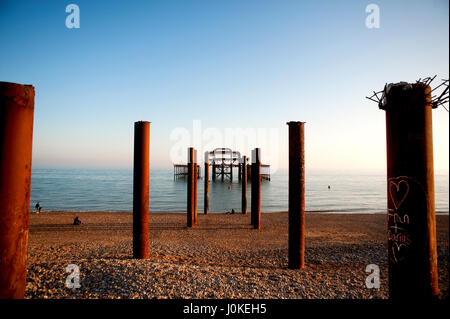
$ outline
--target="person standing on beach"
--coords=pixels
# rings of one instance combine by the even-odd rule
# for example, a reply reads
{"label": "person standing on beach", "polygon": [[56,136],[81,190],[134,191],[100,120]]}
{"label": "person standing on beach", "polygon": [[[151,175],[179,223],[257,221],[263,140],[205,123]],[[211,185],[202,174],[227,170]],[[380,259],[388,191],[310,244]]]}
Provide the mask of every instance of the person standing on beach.
{"label": "person standing on beach", "polygon": [[36,210],[36,214],[39,214],[41,209],[40,203],[38,201],[35,206]]}

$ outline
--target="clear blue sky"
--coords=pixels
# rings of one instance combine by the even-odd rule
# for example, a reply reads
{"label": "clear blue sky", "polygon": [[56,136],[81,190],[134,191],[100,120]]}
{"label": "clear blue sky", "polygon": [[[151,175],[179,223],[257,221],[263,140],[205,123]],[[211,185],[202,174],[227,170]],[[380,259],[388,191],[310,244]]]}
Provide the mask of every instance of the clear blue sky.
{"label": "clear blue sky", "polygon": [[[192,132],[193,120],[200,120],[203,128],[215,128],[222,132],[226,128],[276,128],[279,133],[276,151],[280,168],[287,165],[287,121],[295,120],[306,121],[307,167],[314,168],[384,169],[385,165],[385,134],[384,111],[379,110],[376,104],[364,98],[374,90],[381,90],[386,82],[410,81],[436,74],[441,78],[449,78],[449,1],[301,1],[297,0],[145,1],[40,1],[0,0],[0,80],[35,85],[36,91],[33,167],[132,167],[133,141],[133,121],[151,120],[151,167],[171,167],[170,152],[176,142],[169,138],[174,129],[183,127]],[[434,111],[435,169],[449,169],[449,115],[443,108]],[[65,25],[66,15],[65,8],[72,2],[80,7],[80,29],[68,29]],[[380,29],[366,29],[366,5],[376,3],[380,9]]]}

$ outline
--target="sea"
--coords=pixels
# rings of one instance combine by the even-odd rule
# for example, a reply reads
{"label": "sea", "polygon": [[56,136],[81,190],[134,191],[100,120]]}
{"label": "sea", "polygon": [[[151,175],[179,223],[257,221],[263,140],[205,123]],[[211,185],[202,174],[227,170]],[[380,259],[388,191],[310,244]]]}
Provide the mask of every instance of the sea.
{"label": "sea", "polygon": [[[132,212],[133,173],[131,169],[104,169],[32,168],[30,210],[39,201],[43,211],[95,211]],[[305,209],[307,213],[386,213],[387,202],[386,174],[381,171],[336,171],[308,170],[306,174],[305,187]],[[187,182],[183,179],[174,179],[172,168],[159,168],[150,170],[150,212],[185,212],[187,204]],[[288,211],[288,171],[280,169],[271,174],[270,181],[263,180],[261,184],[261,212]],[[232,181],[210,181],[210,212],[229,212],[233,209],[237,212],[241,212],[241,182],[236,178]],[[449,174],[444,174],[435,174],[435,201],[437,214],[449,214]],[[198,180],[198,211],[203,212],[204,177]],[[248,211],[250,211],[251,183],[248,182]]]}

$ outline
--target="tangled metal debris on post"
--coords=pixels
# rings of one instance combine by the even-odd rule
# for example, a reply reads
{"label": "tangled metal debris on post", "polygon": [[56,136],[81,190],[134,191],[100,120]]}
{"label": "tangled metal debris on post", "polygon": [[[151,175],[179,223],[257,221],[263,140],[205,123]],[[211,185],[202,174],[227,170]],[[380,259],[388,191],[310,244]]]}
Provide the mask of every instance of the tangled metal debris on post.
{"label": "tangled metal debris on post", "polygon": [[[440,84],[430,90],[432,94],[431,99],[432,108],[436,108],[441,105],[447,112],[449,111],[445,105],[449,102],[449,79],[442,79]],[[373,95],[366,98],[374,102],[378,103],[379,107],[383,109],[383,107],[386,103],[385,98],[391,87],[397,84],[385,84],[384,89],[377,92],[373,91]],[[432,77],[420,78],[413,84],[408,85],[412,85],[421,83],[429,87],[435,79],[436,75]],[[398,83],[406,85],[408,83],[402,82]]]}

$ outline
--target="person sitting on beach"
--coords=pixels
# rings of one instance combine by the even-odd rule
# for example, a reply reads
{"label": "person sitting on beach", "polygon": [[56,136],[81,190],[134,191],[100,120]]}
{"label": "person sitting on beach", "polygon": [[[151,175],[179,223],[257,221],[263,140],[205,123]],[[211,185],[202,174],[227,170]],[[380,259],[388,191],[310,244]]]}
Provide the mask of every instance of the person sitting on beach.
{"label": "person sitting on beach", "polygon": [[35,206],[36,211],[35,209],[36,214],[39,214],[41,209],[40,203],[38,201]]}
{"label": "person sitting on beach", "polygon": [[80,225],[81,223],[81,221],[78,217],[77,215],[74,220],[73,225]]}

